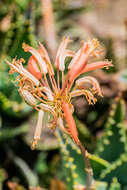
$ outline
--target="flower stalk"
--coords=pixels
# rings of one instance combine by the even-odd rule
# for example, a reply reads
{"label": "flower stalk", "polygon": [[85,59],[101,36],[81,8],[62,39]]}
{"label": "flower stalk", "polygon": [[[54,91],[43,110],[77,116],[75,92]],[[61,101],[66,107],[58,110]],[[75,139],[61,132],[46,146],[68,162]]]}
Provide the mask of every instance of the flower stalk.
{"label": "flower stalk", "polygon": [[81,151],[85,161],[85,164],[86,168],[85,166],[86,178],[86,190],[92,190],[90,189],[94,188],[95,184],[93,176],[93,170],[92,170],[88,156],[88,153],[84,146],[80,143],[79,143],[78,147],[79,147]]}

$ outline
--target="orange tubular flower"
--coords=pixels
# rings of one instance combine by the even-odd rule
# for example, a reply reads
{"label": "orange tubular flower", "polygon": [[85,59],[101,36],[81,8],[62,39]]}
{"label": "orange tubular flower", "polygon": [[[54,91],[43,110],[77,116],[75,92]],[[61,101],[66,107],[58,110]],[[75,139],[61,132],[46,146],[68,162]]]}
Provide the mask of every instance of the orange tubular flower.
{"label": "orange tubular flower", "polygon": [[80,54],[78,50],[76,57],[77,58],[76,60],[74,56],[74,60],[73,58],[72,61],[69,66],[70,69],[69,74],[69,80],[71,81],[73,80],[74,82],[75,78],[77,78],[85,67],[87,63],[88,56],[87,53],[88,48],[88,44],[83,44],[83,46],[80,52]]}
{"label": "orange tubular flower", "polygon": [[67,123],[68,127],[68,131],[72,138],[75,142],[77,144],[79,144],[78,134],[75,122],[73,118],[72,113],[70,109],[69,104],[63,101],[62,108],[62,109],[64,113],[65,119]]}
{"label": "orange tubular flower", "polygon": [[[75,80],[80,74],[99,68],[107,67],[112,66],[111,62],[107,61],[101,61],[89,64],[88,65],[89,57],[99,55],[97,49],[99,45],[97,39],[83,43],[82,47],[75,53],[67,48],[68,43],[70,42],[70,38],[64,38],[59,47],[56,57],[55,66],[57,70],[57,82],[54,77],[54,71],[50,59],[46,50],[40,42],[38,51],[26,44],[23,44],[24,51],[29,52],[32,54],[28,62],[28,69],[25,69],[22,64],[25,61],[22,59],[18,60],[14,59],[11,63],[7,61],[7,64],[11,67],[10,73],[17,72],[19,73],[20,77],[18,77],[19,85],[19,92],[24,100],[31,106],[39,112],[39,115],[36,129],[35,131],[34,140],[32,144],[32,150],[37,143],[37,140],[39,140],[42,127],[42,122],[44,114],[43,112],[48,112],[53,115],[54,119],[51,121],[49,121],[49,126],[54,129],[58,127],[65,133],[69,134],[76,144],[80,146],[80,142],[78,138],[78,134],[75,122],[72,115],[73,111],[73,107],[71,101],[73,97],[84,95],[88,101],[89,104],[95,104],[97,100],[95,96],[96,95],[102,96],[101,90],[99,85],[96,79],[92,77],[88,76]],[[73,57],[68,67],[69,72],[66,77],[64,73],[65,67],[65,57]],[[76,85],[72,88],[74,80]],[[90,84],[89,89],[87,84],[85,83]],[[60,76],[63,78],[60,81]],[[63,126],[65,122],[67,125]],[[48,79],[46,78],[48,74]],[[62,84],[59,82],[62,81]]]}
{"label": "orange tubular flower", "polygon": [[35,56],[31,56],[28,62],[28,71],[38,79],[40,80],[42,78],[42,74],[39,69],[37,65],[36,60],[34,57]]}
{"label": "orange tubular flower", "polygon": [[108,66],[112,66],[112,62],[109,63],[109,61],[97,61],[99,62],[95,62],[91,64],[86,65],[86,66],[82,72],[81,71],[81,75],[83,73],[97,69],[103,68],[106,67],[108,68]]}

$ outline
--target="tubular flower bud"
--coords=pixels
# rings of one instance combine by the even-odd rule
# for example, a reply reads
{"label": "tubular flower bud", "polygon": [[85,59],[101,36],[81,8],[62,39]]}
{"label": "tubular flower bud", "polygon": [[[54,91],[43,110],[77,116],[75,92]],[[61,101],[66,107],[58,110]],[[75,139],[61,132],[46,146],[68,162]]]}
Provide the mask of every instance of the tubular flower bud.
{"label": "tubular flower bud", "polygon": [[71,61],[68,67],[69,71],[71,69],[73,65],[77,62],[81,53],[81,49],[79,49]]}
{"label": "tubular flower bud", "polygon": [[70,50],[68,50],[66,49],[69,42],[70,42],[72,41],[68,38],[63,38],[63,40],[60,45],[57,52],[55,64],[55,67],[62,71],[66,70],[65,69],[65,58],[68,57],[73,57],[74,56],[74,52]]}
{"label": "tubular flower bud", "polygon": [[40,71],[36,62],[36,58],[35,60],[34,56],[31,56],[28,62],[28,71],[38,79],[40,80],[42,77],[42,73]]}
{"label": "tubular flower bud", "polygon": [[5,62],[10,66],[12,72],[13,69],[13,72],[17,72],[22,76],[26,77],[27,78],[31,81],[37,86],[39,86],[39,81],[36,79],[38,78],[36,78],[30,73],[25,69],[24,70],[23,66],[18,64],[16,60],[17,59],[13,59],[12,63],[11,63],[8,61]]}
{"label": "tubular flower bud", "polygon": [[35,129],[34,138],[33,142],[32,143],[32,147],[31,145],[32,150],[34,150],[37,143],[40,139],[42,129],[42,125],[44,113],[41,109],[38,114],[38,119],[37,124]]}
{"label": "tubular flower bud", "polygon": [[50,75],[54,75],[54,71],[52,66],[51,63],[50,59],[48,55],[48,53],[45,48],[41,43],[39,43],[40,47],[41,48],[37,51],[41,54],[42,57],[45,61],[47,65],[48,71],[50,74]]}
{"label": "tubular flower bud", "polygon": [[62,109],[64,113],[64,115],[66,119],[68,130],[68,131],[72,137],[76,144],[78,144],[79,143],[78,134],[75,122],[73,118],[72,113],[68,104],[69,103],[67,103],[63,101],[62,108]]}
{"label": "tubular flower bud", "polygon": [[106,61],[108,60],[104,61],[100,61],[96,62],[86,65],[86,66],[82,72],[81,71],[81,75],[83,73],[97,69],[104,68],[104,67],[109,68],[107,67],[113,66],[112,63],[112,61]]}
{"label": "tubular flower bud", "polygon": [[99,43],[97,39],[93,39],[93,40],[90,41],[90,40],[86,43],[84,42],[81,49],[77,52],[69,65],[68,69],[70,70],[69,73],[69,80],[72,81],[73,81],[82,73],[86,66],[89,58],[91,56],[96,55],[95,49],[96,51],[96,49],[99,45]]}
{"label": "tubular flower bud", "polygon": [[[21,63],[24,63],[24,59],[15,60],[16,58],[12,60],[12,63],[6,61],[10,68],[9,74],[13,74],[15,72],[19,73],[17,80],[19,83],[19,92],[25,102],[31,106],[39,112],[38,120],[33,141],[32,150],[37,143],[40,138],[41,130],[42,126],[43,112],[49,112],[53,116],[53,120],[48,119],[48,124],[54,131],[57,126],[62,132],[70,135],[71,137],[78,146],[82,145],[81,144],[78,137],[78,133],[75,122],[72,115],[74,110],[71,100],[78,96],[84,95],[89,104],[95,104],[97,100],[95,96],[96,95],[102,96],[101,89],[96,79],[92,77],[88,76],[82,78],[77,80],[76,79],[80,74],[99,68],[107,67],[112,66],[112,63],[108,61],[101,61],[88,64],[88,61],[91,56],[99,56],[99,51],[95,51],[99,44],[96,39],[83,43],[82,47],[75,53],[66,47],[70,41],[69,38],[64,38],[61,43],[58,49],[56,57],[55,66],[57,69],[57,77],[53,76],[55,75],[50,59],[46,50],[44,46],[39,42],[39,49],[37,50],[30,46],[25,44],[23,44],[24,51],[31,53],[33,55],[29,58],[28,65],[28,69],[25,69]],[[64,72],[65,68],[65,61],[66,57],[73,57],[68,67],[67,77]],[[74,81],[75,81],[75,85],[72,89]],[[66,126],[63,124],[67,124]]]}
{"label": "tubular flower bud", "polygon": [[25,52],[30,52],[35,58],[38,62],[41,72],[46,74],[48,71],[47,70],[47,66],[44,60],[41,56],[39,52],[30,46],[24,43],[23,42],[23,47]]}
{"label": "tubular flower bud", "polygon": [[75,60],[75,64],[73,58],[72,60],[73,64],[71,63],[70,62],[71,67],[69,73],[69,79],[70,81],[74,81],[75,79],[76,78],[80,75],[82,71],[85,67],[86,66],[88,57],[86,53],[88,46],[87,44],[84,44],[81,50],[82,51],[77,52],[76,59],[74,56]]}

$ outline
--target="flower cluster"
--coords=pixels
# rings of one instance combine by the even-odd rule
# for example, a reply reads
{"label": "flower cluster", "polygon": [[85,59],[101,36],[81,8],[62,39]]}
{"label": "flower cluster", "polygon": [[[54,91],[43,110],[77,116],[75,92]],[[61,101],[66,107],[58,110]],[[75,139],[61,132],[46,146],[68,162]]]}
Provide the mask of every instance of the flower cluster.
{"label": "flower cluster", "polygon": [[[99,68],[108,67],[112,65],[112,63],[106,60],[104,61],[100,61],[88,64],[88,62],[91,57],[99,56],[99,43],[97,39],[90,40],[87,42],[83,42],[81,48],[76,52],[72,51],[66,47],[68,46],[68,43],[72,41],[68,38],[64,38],[61,43],[58,49],[55,62],[55,66],[57,70],[56,76],[57,80],[55,80],[55,73],[49,57],[47,52],[43,45],[40,42],[38,50],[36,50],[32,47],[24,43],[23,46],[25,52],[29,52],[32,54],[28,61],[27,68],[23,68],[24,59],[18,59],[20,60],[13,59],[11,64],[8,60],[7,63],[10,67],[10,73],[16,72],[20,73],[16,80],[18,81],[19,87],[19,92],[22,97],[26,102],[28,104],[38,111],[38,120],[37,125],[35,130],[34,139],[32,145],[32,149],[34,149],[37,142],[40,138],[41,131],[43,126],[42,121],[44,116],[44,112],[50,112],[53,116],[53,120],[49,119],[49,124],[50,128],[54,129],[58,127],[65,133],[71,134],[70,135],[77,145],[79,144],[78,134],[74,120],[72,114],[74,110],[71,101],[73,97],[84,95],[88,101],[89,104],[95,104],[97,100],[94,95],[102,96],[101,90],[99,85],[96,79],[92,77],[88,76],[77,79],[79,75],[92,70]],[[69,64],[68,68],[68,72],[65,76],[65,60],[67,56],[72,58]]]}

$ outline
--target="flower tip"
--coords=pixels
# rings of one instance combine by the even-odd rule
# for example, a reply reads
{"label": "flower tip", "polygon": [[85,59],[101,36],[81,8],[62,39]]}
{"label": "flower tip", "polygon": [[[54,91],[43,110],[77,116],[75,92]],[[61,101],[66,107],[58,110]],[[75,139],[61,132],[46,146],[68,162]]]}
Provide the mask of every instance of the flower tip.
{"label": "flower tip", "polygon": [[31,148],[33,150],[35,150],[36,146],[38,142],[37,138],[36,140],[35,138],[32,143]]}

